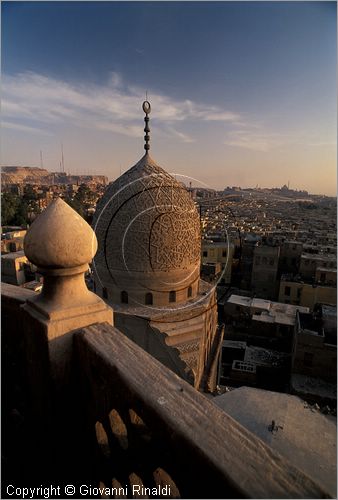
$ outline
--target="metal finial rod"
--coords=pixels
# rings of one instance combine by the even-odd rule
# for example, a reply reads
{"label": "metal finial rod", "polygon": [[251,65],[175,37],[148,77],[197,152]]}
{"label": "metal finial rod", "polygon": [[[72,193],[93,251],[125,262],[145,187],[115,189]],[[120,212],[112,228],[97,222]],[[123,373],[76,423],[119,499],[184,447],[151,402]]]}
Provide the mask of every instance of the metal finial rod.
{"label": "metal finial rod", "polygon": [[151,111],[151,107],[150,103],[147,100],[143,102],[142,108],[146,115],[144,119],[145,123],[145,127],[144,130],[145,134],[144,139],[145,141],[144,148],[147,152],[150,148],[149,141],[150,143],[150,138],[149,134],[150,130],[149,125],[149,119],[148,115],[149,115]]}

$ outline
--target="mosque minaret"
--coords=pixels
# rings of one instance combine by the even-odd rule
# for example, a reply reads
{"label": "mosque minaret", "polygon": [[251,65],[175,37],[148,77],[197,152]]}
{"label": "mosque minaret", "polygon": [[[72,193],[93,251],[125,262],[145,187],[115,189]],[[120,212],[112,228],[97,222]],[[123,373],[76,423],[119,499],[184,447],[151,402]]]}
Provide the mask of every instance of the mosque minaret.
{"label": "mosque minaret", "polygon": [[108,186],[96,209],[93,225],[98,241],[98,250],[93,264],[95,291],[114,308],[114,320],[116,327],[160,361],[199,389],[214,390],[216,382],[216,368],[221,334],[217,327],[217,307],[214,288],[200,279],[201,234],[199,216],[194,203],[185,187],[158,165],[150,156],[149,115],[151,111],[150,103],[145,101],[142,108],[145,113],[145,154],[136,164]]}

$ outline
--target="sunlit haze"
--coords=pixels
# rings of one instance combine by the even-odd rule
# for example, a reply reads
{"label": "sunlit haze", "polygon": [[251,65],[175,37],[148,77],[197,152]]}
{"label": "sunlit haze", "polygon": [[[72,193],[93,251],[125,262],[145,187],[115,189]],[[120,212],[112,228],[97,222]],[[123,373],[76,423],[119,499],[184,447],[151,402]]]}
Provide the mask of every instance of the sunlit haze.
{"label": "sunlit haze", "polygon": [[2,2],[2,165],[41,166],[40,151],[43,167],[51,171],[59,170],[62,142],[66,172],[76,173],[106,174],[111,181],[138,161],[143,154],[143,117],[142,104],[147,90],[152,107],[150,116],[151,156],[167,171],[190,176],[220,190],[227,186],[274,187],[290,183],[290,188],[307,190],[311,193],[332,195],[336,193],[336,2],[8,2]]}

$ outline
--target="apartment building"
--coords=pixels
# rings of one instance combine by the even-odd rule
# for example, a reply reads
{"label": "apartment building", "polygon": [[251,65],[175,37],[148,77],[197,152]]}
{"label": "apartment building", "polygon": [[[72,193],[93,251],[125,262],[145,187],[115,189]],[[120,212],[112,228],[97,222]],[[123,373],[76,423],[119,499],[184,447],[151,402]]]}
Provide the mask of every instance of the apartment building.
{"label": "apartment building", "polygon": [[280,249],[278,246],[259,245],[254,248],[254,255],[251,282],[251,290],[259,297],[269,299],[275,299],[278,295],[278,285],[277,278]]}
{"label": "apartment building", "polygon": [[202,241],[201,255],[202,265],[215,265],[220,264],[220,268],[216,266],[215,267],[220,275],[220,284],[230,284],[231,280],[234,251],[235,248],[233,243],[223,242],[218,242]]}
{"label": "apartment building", "polygon": [[[331,280],[329,285],[326,281],[321,283],[320,280],[311,280],[305,281],[299,275],[294,277],[289,275],[284,275],[281,277],[278,298],[279,302],[307,307],[311,310],[313,310],[316,304],[321,304],[336,305],[337,301],[336,276],[336,271],[331,270],[327,275]],[[326,276],[326,272],[322,272],[321,268],[319,268],[315,276],[323,278]]]}

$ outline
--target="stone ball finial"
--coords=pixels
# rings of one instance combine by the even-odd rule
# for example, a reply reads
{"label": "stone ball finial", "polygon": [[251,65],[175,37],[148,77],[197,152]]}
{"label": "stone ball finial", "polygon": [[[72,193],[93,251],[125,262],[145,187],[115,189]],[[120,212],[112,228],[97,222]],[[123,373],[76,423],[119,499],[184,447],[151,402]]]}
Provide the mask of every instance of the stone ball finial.
{"label": "stone ball finial", "polygon": [[57,198],[38,216],[29,229],[24,240],[24,250],[28,260],[40,268],[49,269],[67,269],[82,266],[89,263],[94,256],[97,250],[97,240],[94,232],[84,219],[66,203],[61,198]]}

